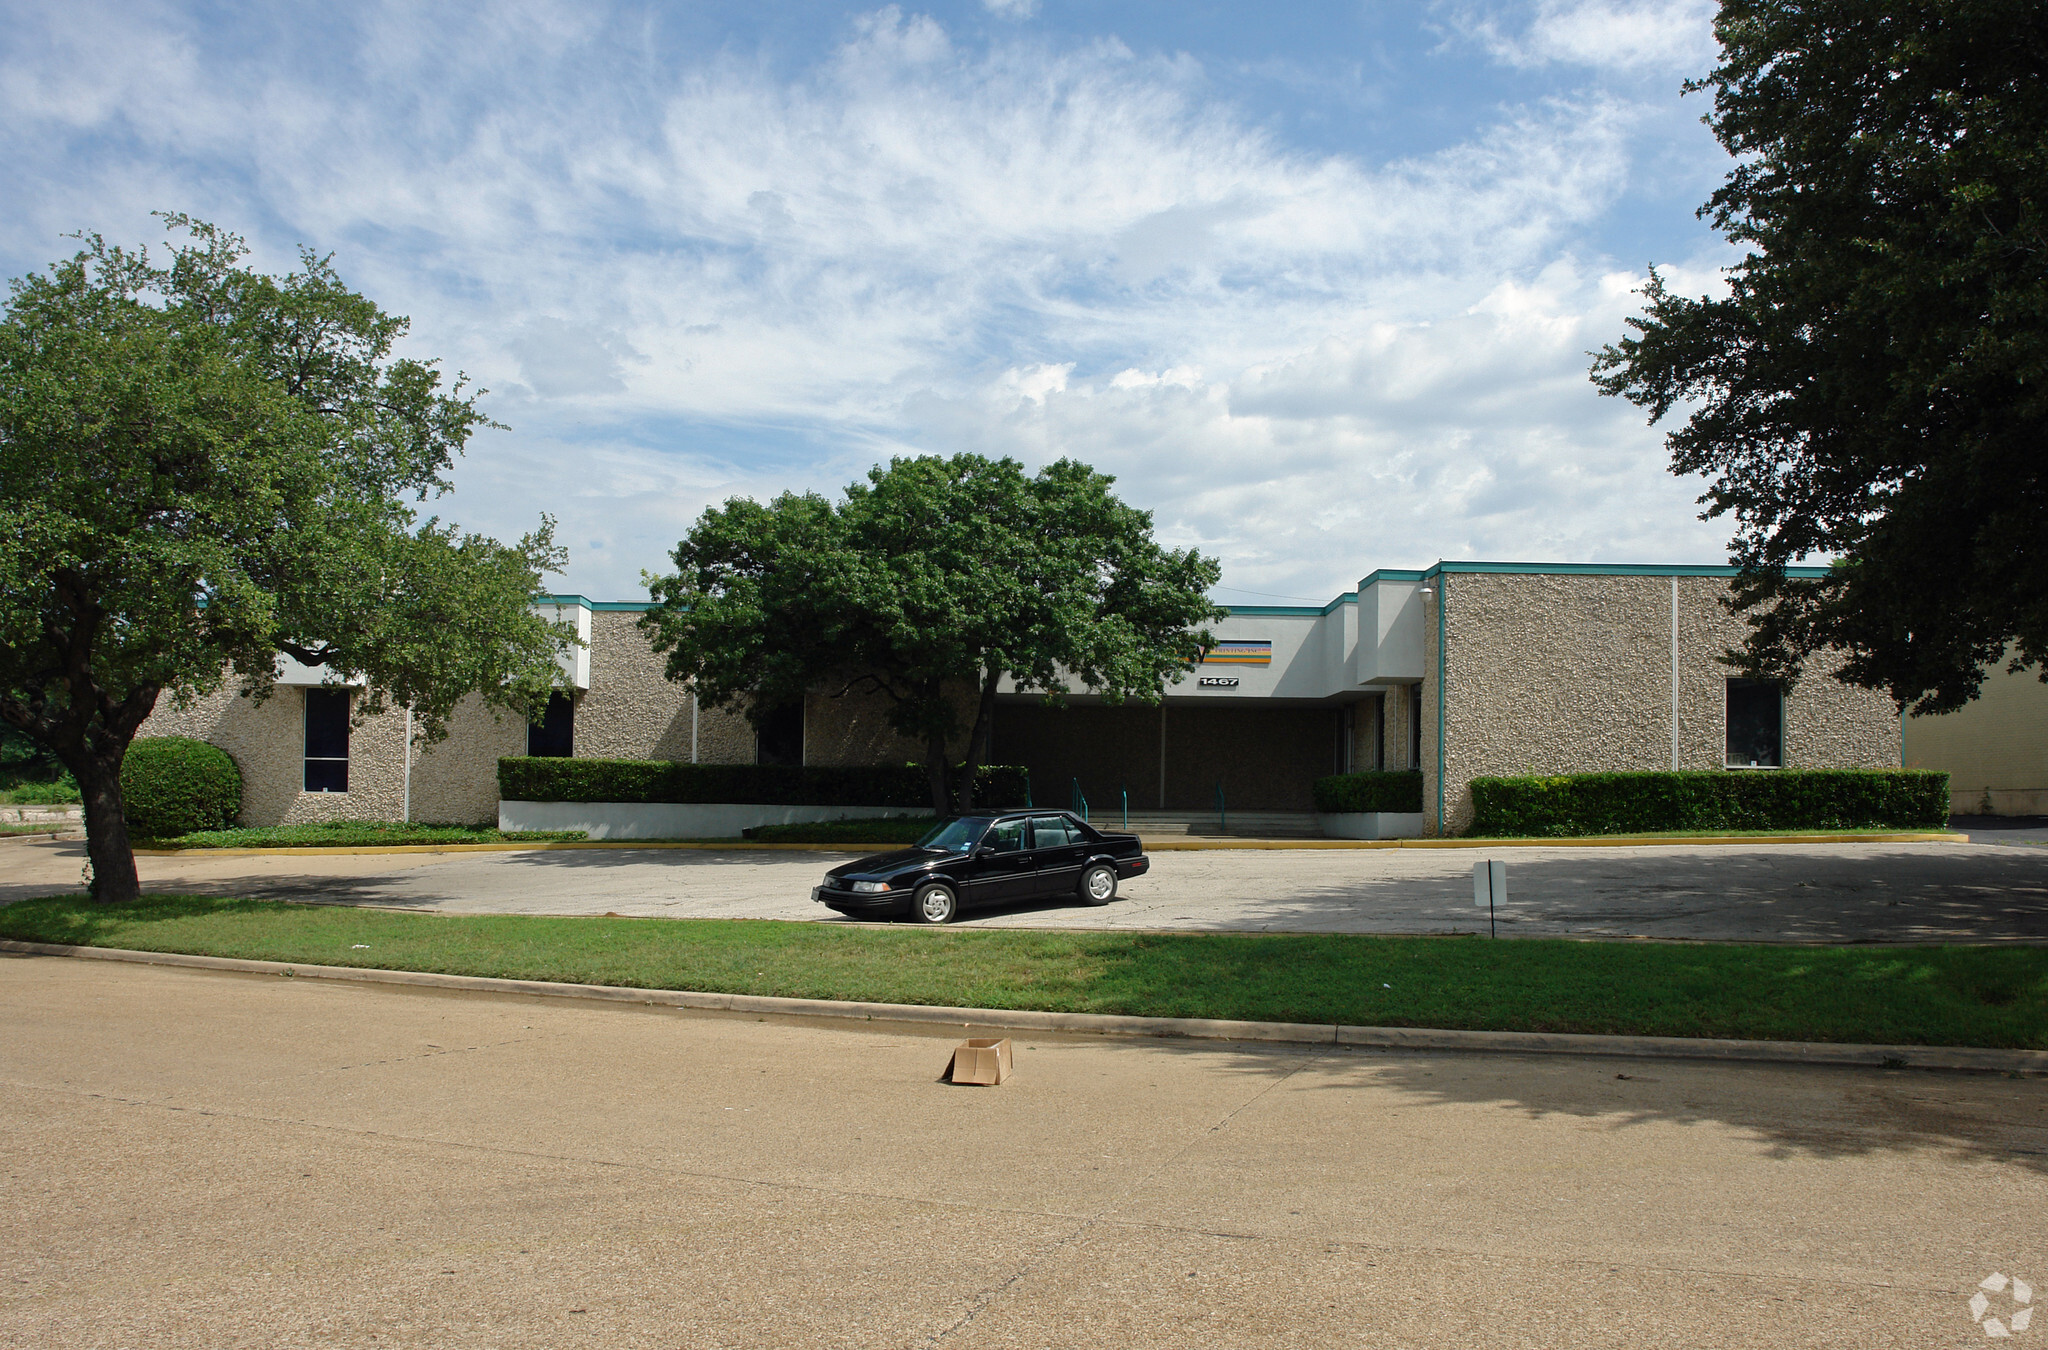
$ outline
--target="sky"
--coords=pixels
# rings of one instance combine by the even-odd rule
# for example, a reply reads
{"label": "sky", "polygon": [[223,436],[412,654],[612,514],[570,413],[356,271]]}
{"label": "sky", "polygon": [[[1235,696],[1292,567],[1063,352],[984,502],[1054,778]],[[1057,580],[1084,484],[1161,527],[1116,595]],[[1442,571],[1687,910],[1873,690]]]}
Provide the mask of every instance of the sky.
{"label": "sky", "polygon": [[1622,336],[1652,262],[1682,290],[1705,293],[1734,255],[1695,213],[1731,166],[1681,85],[1714,64],[1710,0],[1228,4],[1196,0],[983,0],[878,6],[811,3],[180,4],[0,2],[0,274],[18,277],[71,253],[81,229],[133,244],[166,238],[152,211],[184,211],[245,236],[257,267],[289,270],[301,245],[330,254],[346,282],[412,323],[402,350],[469,376],[502,429],[477,434],[435,513],[507,539],[553,515],[570,561],[549,589],[631,600],[706,506],[790,490],[835,493],[890,456],[968,451],[1039,464],[1074,456],[1111,475],[1166,542],[1220,558],[1222,603],[1323,603],[1373,569],[1451,560],[1722,562],[1728,525],[1698,520],[1701,482],[1668,473],[1663,431],[1588,383],[1589,353]]}

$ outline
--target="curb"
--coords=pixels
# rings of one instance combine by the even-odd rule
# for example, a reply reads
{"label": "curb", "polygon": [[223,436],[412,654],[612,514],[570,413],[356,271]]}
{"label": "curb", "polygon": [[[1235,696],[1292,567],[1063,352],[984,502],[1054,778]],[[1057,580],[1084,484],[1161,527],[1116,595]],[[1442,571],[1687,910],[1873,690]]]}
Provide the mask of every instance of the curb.
{"label": "curb", "polygon": [[[1968,836],[1956,833],[1894,832],[1882,833],[1775,835],[1720,835],[1677,837],[1478,838],[1367,840],[1230,838],[1226,839],[1142,838],[1147,852],[1191,851],[1424,849],[1785,845],[1935,842],[1969,844]],[[583,841],[204,848],[134,848],[135,856],[166,857],[331,856],[593,850],[790,851],[826,853],[858,853],[892,851],[906,846],[899,844],[757,842],[753,841]]]}
{"label": "curb", "polygon": [[1979,1048],[1820,1043],[1302,1024],[926,1006],[663,990],[277,962],[0,940],[0,952],[495,994],[539,996],[700,1010],[1085,1034],[1411,1050],[1539,1054],[2019,1073],[2048,1076],[2048,1051]]}

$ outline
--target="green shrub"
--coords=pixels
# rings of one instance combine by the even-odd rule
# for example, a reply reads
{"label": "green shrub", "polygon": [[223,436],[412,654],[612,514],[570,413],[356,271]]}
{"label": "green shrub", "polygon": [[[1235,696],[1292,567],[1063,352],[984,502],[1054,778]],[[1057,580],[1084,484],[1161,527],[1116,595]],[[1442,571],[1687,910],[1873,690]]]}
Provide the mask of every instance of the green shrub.
{"label": "green shrub", "polygon": [[81,797],[75,781],[67,773],[56,781],[19,782],[0,790],[0,804],[15,805],[64,805],[80,803]]}
{"label": "green shrub", "polygon": [[[589,759],[565,757],[509,757],[499,760],[499,791],[503,800],[693,804],[718,803],[786,805],[931,807],[929,777],[920,766],[843,767],[691,764],[663,761]],[[976,805],[992,807],[1023,806],[1026,798],[1026,770],[1013,766],[984,766],[977,776]]]}
{"label": "green shrub", "polygon": [[130,834],[143,838],[169,837],[232,827],[241,809],[242,777],[233,759],[216,746],[186,737],[140,738],[130,745],[122,767],[121,782]]}
{"label": "green shrub", "polygon": [[1475,807],[1474,835],[1500,837],[1552,837],[1685,830],[1833,829],[1871,827],[1917,829],[1946,827],[1950,803],[1947,773],[1925,771],[1821,770],[1775,770],[1767,771],[1625,772],[1538,777],[1480,778],[1471,781]]}
{"label": "green shrub", "polygon": [[1314,780],[1313,789],[1316,811],[1326,813],[1418,813],[1422,811],[1423,780],[1420,771],[1378,771],[1327,776]]}

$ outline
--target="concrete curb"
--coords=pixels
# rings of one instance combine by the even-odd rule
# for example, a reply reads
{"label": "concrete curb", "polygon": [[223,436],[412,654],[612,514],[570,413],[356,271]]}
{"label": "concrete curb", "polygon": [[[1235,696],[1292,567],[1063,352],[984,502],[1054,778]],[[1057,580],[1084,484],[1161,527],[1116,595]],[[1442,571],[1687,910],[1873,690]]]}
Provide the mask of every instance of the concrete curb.
{"label": "concrete curb", "polygon": [[527,995],[716,1011],[1066,1033],[1415,1050],[1513,1053],[1977,1071],[2048,1075],[2048,1051],[1975,1048],[1698,1039],[1688,1038],[1477,1031],[1142,1017],[1023,1010],[959,1008],[646,989],[264,961],[0,940],[0,952],[485,993]]}
{"label": "concrete curb", "polygon": [[[1220,839],[1145,838],[1142,843],[1147,852],[1230,850],[1318,850],[1575,847],[1623,847],[1877,843],[1970,843],[1967,837],[1957,833],[1895,832],[1883,833],[1774,835],[1770,836],[1720,835],[1681,837],[1472,838],[1382,840],[1281,839],[1232,838]],[[904,844],[830,844],[739,841],[637,841],[625,840],[239,848],[134,848],[135,856],[168,857],[329,856],[591,850],[788,851],[827,853],[883,852],[902,848]]]}

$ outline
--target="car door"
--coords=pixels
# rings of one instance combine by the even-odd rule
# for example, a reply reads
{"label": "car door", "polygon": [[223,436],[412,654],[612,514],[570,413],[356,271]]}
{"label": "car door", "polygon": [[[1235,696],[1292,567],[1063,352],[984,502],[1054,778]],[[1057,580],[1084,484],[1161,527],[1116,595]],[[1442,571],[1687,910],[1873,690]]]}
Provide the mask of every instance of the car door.
{"label": "car door", "polygon": [[1086,844],[1067,817],[1054,815],[1032,818],[1032,849],[1036,861],[1031,893],[1040,896],[1060,895],[1072,891],[1077,885]]}
{"label": "car door", "polygon": [[962,905],[982,905],[1014,899],[1029,893],[1035,869],[1035,858],[1028,846],[1029,840],[1025,818],[996,821],[983,837],[965,868],[959,897]]}

